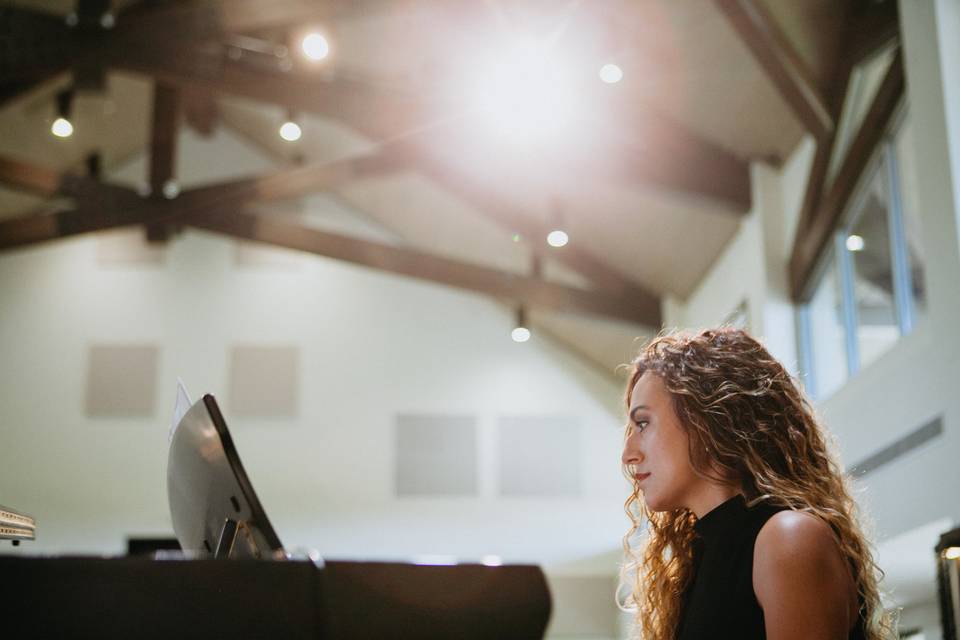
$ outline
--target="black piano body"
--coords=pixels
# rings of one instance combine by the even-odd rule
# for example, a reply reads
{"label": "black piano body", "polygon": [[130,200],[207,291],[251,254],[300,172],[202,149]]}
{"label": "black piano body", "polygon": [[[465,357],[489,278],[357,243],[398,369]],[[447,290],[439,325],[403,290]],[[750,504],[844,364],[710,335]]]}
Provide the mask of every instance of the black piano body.
{"label": "black piano body", "polygon": [[298,640],[326,638],[521,639],[543,638],[550,613],[550,597],[542,571],[534,566],[489,567],[482,565],[428,566],[396,563],[328,562],[320,569],[311,562],[236,560],[156,560],[128,557],[32,557],[0,555],[0,627],[7,638],[125,638],[192,640],[272,638]]}

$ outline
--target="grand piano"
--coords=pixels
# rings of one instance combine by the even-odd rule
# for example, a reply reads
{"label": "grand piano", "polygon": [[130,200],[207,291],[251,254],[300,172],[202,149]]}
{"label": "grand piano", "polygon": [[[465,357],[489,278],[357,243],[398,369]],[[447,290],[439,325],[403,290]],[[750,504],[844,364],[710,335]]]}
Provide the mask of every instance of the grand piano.
{"label": "grand piano", "polygon": [[7,638],[165,638],[209,640],[213,638],[336,638],[523,639],[544,637],[552,602],[540,567],[519,565],[494,567],[477,564],[430,566],[398,563],[291,560],[284,550],[249,481],[215,399],[207,394],[185,413],[172,438],[168,464],[168,493],[174,529],[183,551],[183,557],[146,558],[48,557],[0,556],[0,627]]}

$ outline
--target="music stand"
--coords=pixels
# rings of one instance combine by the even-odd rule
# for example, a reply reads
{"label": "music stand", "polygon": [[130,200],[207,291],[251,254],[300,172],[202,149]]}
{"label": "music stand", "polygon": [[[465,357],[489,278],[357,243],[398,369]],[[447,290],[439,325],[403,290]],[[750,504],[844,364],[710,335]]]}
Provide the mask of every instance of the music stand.
{"label": "music stand", "polygon": [[167,473],[168,498],[174,531],[183,551],[195,557],[285,559],[284,550],[259,501],[241,462],[223,417],[213,396],[208,394],[191,406],[178,425],[171,440]]}

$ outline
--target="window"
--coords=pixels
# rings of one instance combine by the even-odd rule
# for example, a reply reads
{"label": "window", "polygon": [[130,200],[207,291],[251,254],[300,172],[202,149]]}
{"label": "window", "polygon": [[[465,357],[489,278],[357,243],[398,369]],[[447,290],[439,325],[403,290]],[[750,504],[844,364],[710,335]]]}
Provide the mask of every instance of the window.
{"label": "window", "polygon": [[882,155],[865,173],[865,183],[850,212],[852,219],[843,239],[845,254],[851,263],[853,287],[856,346],[856,369],[872,362],[896,342],[900,334],[895,305],[891,250],[891,236],[888,222],[890,202],[886,171],[887,167]]}
{"label": "window", "polygon": [[800,347],[808,387],[813,397],[821,399],[831,395],[851,376],[877,359],[926,316],[926,300],[921,232],[912,148],[912,131],[908,117],[903,113],[895,120],[890,134],[876,151],[874,159],[864,171],[854,196],[849,202],[810,299],[799,309]]}
{"label": "window", "polygon": [[903,238],[907,254],[912,315],[911,324],[922,322],[926,315],[927,304],[924,277],[924,267],[921,234],[922,229],[919,209],[915,159],[913,153],[913,127],[909,118],[904,117],[895,129],[893,136],[892,172],[899,177],[898,190],[903,230]]}

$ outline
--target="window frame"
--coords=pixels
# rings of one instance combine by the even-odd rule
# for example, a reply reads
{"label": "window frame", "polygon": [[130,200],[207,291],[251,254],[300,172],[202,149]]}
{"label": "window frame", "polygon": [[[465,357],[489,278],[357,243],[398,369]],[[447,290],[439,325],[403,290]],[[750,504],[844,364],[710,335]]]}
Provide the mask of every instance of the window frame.
{"label": "window frame", "polygon": [[[846,239],[850,234],[864,191],[870,181],[880,172],[885,172],[884,182],[888,203],[885,214],[889,237],[894,311],[900,338],[912,333],[916,327],[915,307],[912,294],[912,278],[904,222],[901,174],[895,146],[896,137],[907,119],[909,111],[906,101],[902,99],[860,175],[852,195],[847,202],[832,234],[832,242],[825,246],[810,279],[807,294],[797,305],[797,339],[801,374],[813,399],[821,399],[816,378],[815,352],[810,307],[814,295],[827,273],[830,260],[834,260],[841,291],[841,308],[845,337],[847,372],[846,383],[861,371],[862,366],[857,335],[857,311],[854,290],[855,277],[852,258],[846,246]],[[843,388],[842,384],[831,394]]]}

